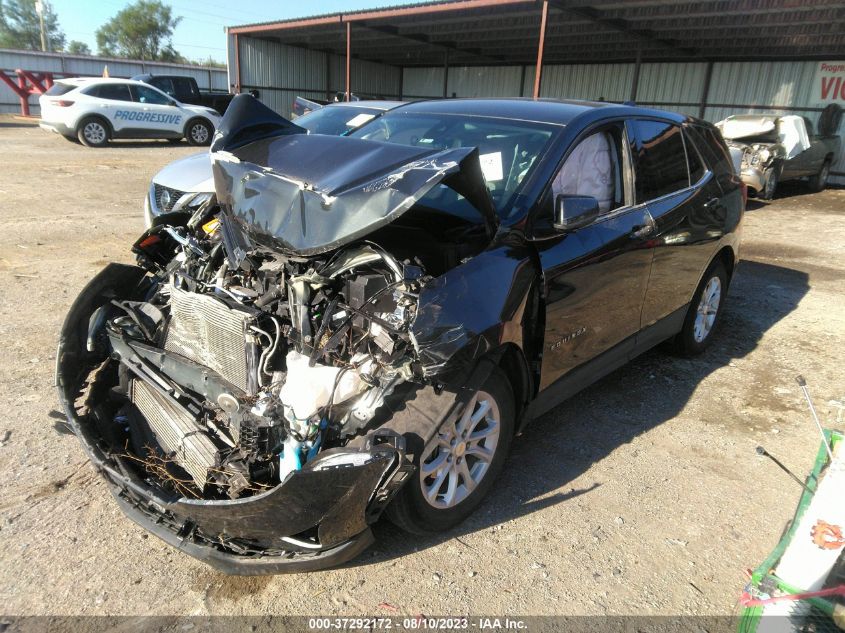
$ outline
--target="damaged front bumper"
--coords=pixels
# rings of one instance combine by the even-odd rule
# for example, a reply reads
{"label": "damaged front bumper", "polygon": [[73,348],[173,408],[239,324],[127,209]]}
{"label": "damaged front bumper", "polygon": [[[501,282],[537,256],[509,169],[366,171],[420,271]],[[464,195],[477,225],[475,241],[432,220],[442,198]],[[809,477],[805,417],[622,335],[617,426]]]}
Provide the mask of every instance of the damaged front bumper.
{"label": "damaged front bumper", "polygon": [[756,193],[764,191],[766,186],[767,179],[765,171],[762,167],[743,166],[741,170],[740,177],[743,183],[745,183],[749,189]]}
{"label": "damaged front bumper", "polygon": [[370,527],[415,469],[406,459],[404,439],[396,433],[373,431],[355,445],[327,450],[267,492],[237,500],[205,500],[171,496],[150,486],[105,440],[90,413],[101,394],[97,368],[105,362],[86,349],[88,318],[102,305],[136,287],[143,281],[144,271],[136,267],[112,264],[90,282],[71,308],[62,330],[58,349],[56,381],[60,398],[69,422],[97,470],[105,477],[115,498],[128,517],[164,541],[226,573],[249,575],[305,571],[340,565],[354,558],[373,541]]}

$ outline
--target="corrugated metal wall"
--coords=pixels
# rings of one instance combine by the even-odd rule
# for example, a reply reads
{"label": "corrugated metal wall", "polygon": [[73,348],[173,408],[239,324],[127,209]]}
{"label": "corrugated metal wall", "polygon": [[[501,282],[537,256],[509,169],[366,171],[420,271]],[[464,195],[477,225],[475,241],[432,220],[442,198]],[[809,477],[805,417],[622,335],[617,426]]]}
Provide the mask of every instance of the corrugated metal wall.
{"label": "corrugated metal wall", "polygon": [[[719,62],[713,66],[704,119],[715,122],[733,114],[761,111],[805,115],[816,125],[819,115],[818,108],[812,108],[812,89],[817,62],[809,61],[789,62]],[[623,101],[630,99],[635,64],[554,65],[544,67],[541,88],[541,97]],[[645,63],[641,65],[636,100],[640,104],[691,115],[698,117],[706,79],[707,63]],[[531,95],[533,90],[534,66],[525,67],[524,80],[521,90],[519,78],[523,70],[521,66],[488,68],[482,67],[449,67],[449,96],[453,93],[458,97],[512,96]],[[443,67],[405,68],[403,76],[403,94],[412,99],[442,97]],[[845,154],[834,165],[834,172],[845,173]],[[845,184],[845,176],[836,176],[833,181]]]}
{"label": "corrugated metal wall", "polygon": [[[259,89],[261,101],[284,116],[289,116],[292,103],[296,96],[309,98],[326,99],[327,95],[345,91],[345,57],[284,45],[276,42],[248,37],[239,36],[241,84],[242,91]],[[399,97],[401,70],[397,67],[361,60],[353,59],[351,69],[353,92],[361,97],[394,99]],[[236,84],[234,59],[229,59],[230,84]],[[230,47],[234,41],[230,38]]]}
{"label": "corrugated metal wall", "polygon": [[[108,66],[110,77],[129,77],[143,73],[176,74],[194,77],[201,89],[229,90],[226,69],[178,64],[169,64],[89,56],[75,56],[62,54],[0,49],[0,69],[11,71],[18,69],[40,72],[64,73],[73,76],[98,76],[102,74],[104,67]],[[20,102],[18,96],[4,84],[0,83],[0,112],[20,113]],[[32,115],[39,113],[37,96],[30,96],[29,101]]]}

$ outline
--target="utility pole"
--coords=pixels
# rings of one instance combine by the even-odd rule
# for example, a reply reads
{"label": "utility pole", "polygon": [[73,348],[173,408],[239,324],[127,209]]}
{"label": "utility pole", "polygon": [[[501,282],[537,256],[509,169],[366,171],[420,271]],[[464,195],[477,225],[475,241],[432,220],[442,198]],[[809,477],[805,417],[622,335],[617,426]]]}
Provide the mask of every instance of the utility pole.
{"label": "utility pole", "polygon": [[44,23],[44,15],[43,17],[44,6],[42,0],[35,0],[35,9],[39,17],[41,46],[42,52],[47,52],[47,40]]}

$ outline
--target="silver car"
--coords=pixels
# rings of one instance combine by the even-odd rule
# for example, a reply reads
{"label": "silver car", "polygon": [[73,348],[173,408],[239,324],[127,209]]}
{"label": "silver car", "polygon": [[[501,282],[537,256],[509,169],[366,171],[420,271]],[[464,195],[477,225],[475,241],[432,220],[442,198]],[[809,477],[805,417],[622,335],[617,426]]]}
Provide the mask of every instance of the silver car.
{"label": "silver car", "polygon": [[[144,217],[146,227],[151,226],[154,218],[164,213],[180,211],[192,211],[200,207],[213,196],[214,186],[210,156],[207,151],[171,162],[154,176],[144,201]],[[400,101],[355,101],[332,103],[296,118],[296,124],[314,134],[338,136],[346,134],[404,103]]]}

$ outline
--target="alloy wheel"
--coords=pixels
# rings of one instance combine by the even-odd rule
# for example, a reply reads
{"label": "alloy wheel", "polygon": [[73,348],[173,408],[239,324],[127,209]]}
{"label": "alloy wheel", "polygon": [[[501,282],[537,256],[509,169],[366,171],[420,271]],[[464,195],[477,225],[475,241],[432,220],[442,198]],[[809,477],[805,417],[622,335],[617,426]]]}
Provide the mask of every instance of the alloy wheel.
{"label": "alloy wheel", "polygon": [[419,472],[423,495],[429,505],[439,509],[452,508],[464,501],[478,485],[489,470],[498,445],[501,425],[499,408],[494,398],[487,392],[479,391],[469,402],[458,420],[444,424],[426,448],[421,459]]}
{"label": "alloy wheel", "polygon": [[190,133],[192,141],[197,144],[202,144],[206,143],[209,137],[209,133],[207,128],[204,124],[198,123],[191,127]]}
{"label": "alloy wheel", "polygon": [[95,121],[91,121],[84,126],[83,133],[85,139],[92,144],[96,145],[104,142],[106,138],[106,131],[103,125]]}
{"label": "alloy wheel", "polygon": [[722,286],[720,278],[715,276],[710,279],[702,292],[700,301],[696,311],[695,321],[693,331],[694,340],[698,343],[703,342],[709,335],[714,325],[718,312],[721,299],[721,294]]}

